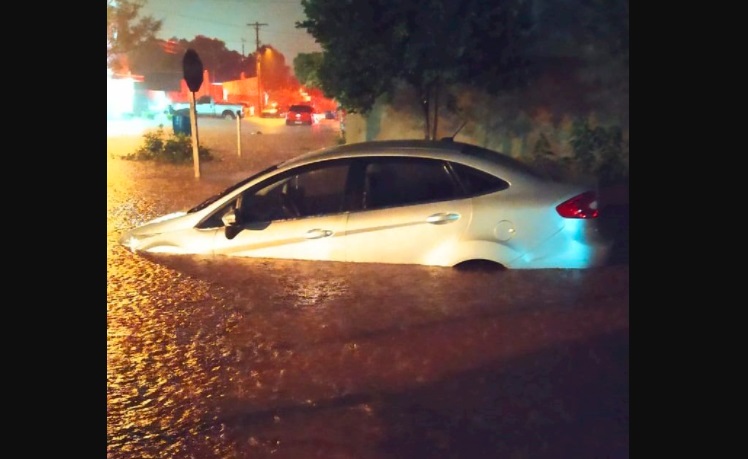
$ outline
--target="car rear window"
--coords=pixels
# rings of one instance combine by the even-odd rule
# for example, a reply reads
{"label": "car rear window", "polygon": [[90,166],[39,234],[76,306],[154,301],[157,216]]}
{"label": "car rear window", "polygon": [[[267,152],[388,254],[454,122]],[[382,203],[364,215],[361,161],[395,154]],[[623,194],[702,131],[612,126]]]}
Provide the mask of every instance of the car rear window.
{"label": "car rear window", "polygon": [[501,165],[503,167],[509,168],[534,177],[544,179],[550,178],[546,172],[538,169],[505,154],[498,153],[479,146],[470,145],[465,147],[463,153],[473,156],[491,161]]}
{"label": "car rear window", "polygon": [[453,169],[458,176],[460,181],[464,186],[468,196],[476,196],[503,190],[509,188],[509,183],[502,179],[487,173],[462,164],[452,162],[451,164]]}
{"label": "car rear window", "polygon": [[290,111],[305,113],[311,113],[314,111],[313,110],[311,106],[301,105],[292,105],[289,110]]}

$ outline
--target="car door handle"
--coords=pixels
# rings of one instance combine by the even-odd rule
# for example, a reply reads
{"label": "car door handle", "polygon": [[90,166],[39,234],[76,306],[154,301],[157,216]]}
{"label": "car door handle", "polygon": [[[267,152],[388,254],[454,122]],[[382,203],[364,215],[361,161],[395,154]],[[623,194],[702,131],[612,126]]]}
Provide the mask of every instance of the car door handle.
{"label": "car door handle", "polygon": [[460,215],[456,213],[439,213],[429,216],[426,220],[427,222],[433,224],[444,224],[452,222],[458,220],[460,217]]}
{"label": "car door handle", "polygon": [[332,231],[328,230],[316,229],[306,231],[305,238],[310,239],[317,239],[330,236],[334,233]]}

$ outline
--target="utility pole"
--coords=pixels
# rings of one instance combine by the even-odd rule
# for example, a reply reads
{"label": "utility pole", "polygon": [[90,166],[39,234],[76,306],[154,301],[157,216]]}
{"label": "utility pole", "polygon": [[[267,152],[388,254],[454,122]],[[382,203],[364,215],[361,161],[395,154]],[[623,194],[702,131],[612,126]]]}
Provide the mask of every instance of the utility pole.
{"label": "utility pole", "polygon": [[267,26],[267,23],[260,23],[257,22],[253,23],[248,23],[247,25],[255,28],[256,38],[256,73],[257,81],[258,103],[258,109],[256,113],[261,114],[263,102],[262,88],[261,81],[261,64],[259,30],[260,26]]}
{"label": "utility pole", "polygon": [[245,56],[246,58],[245,53],[244,45],[246,41],[243,37],[241,40],[242,44],[242,55],[243,59]]}

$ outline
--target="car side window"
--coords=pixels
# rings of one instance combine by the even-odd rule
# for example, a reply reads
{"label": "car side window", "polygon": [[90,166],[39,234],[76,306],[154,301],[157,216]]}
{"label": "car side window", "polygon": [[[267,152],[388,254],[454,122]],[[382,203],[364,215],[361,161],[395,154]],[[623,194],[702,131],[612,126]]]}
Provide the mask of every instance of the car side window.
{"label": "car side window", "polygon": [[363,203],[363,209],[373,209],[447,200],[458,197],[457,183],[453,180],[445,161],[422,158],[394,158],[378,158],[367,164],[364,174]]}
{"label": "car side window", "polygon": [[274,179],[272,182],[262,185],[259,189],[255,187],[251,188],[242,194],[237,203],[237,213],[240,221],[244,223],[272,221],[293,218],[292,212],[284,206],[283,198],[284,190],[287,186],[288,178],[281,180]]}
{"label": "car side window", "polygon": [[346,184],[348,176],[349,167],[348,163],[338,163],[340,164],[310,170],[300,174],[292,176],[289,180],[288,190],[297,208],[299,216],[304,217],[308,216],[334,214],[343,211]]}
{"label": "car side window", "polygon": [[343,162],[325,163],[309,168],[305,168],[297,173],[287,173],[283,175],[257,187],[253,187],[243,194],[238,205],[241,222],[255,222],[290,219],[311,216],[332,214],[342,212],[349,167],[349,162]]}
{"label": "car side window", "polygon": [[459,163],[450,163],[464,189],[468,196],[477,196],[503,190],[509,188],[509,183],[502,179],[493,175]]}

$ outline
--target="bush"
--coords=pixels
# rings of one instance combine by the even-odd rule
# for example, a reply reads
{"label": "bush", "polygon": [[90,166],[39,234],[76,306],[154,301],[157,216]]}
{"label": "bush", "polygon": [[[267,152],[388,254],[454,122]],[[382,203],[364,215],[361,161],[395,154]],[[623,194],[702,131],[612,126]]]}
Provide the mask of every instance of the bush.
{"label": "bush", "polygon": [[[192,162],[193,158],[193,149],[191,137],[183,134],[167,134],[161,124],[155,131],[146,132],[143,136],[144,140],[144,144],[133,153],[124,157],[124,159],[131,160],[148,160],[180,164]],[[198,148],[199,159],[202,161],[208,161],[213,160],[213,156],[208,148],[201,145]]]}
{"label": "bush", "polygon": [[609,128],[597,127],[592,129],[586,121],[574,123],[573,134],[571,141],[574,151],[574,158],[584,172],[593,173],[603,186],[628,180],[628,172],[627,153],[620,128],[614,126]]}

